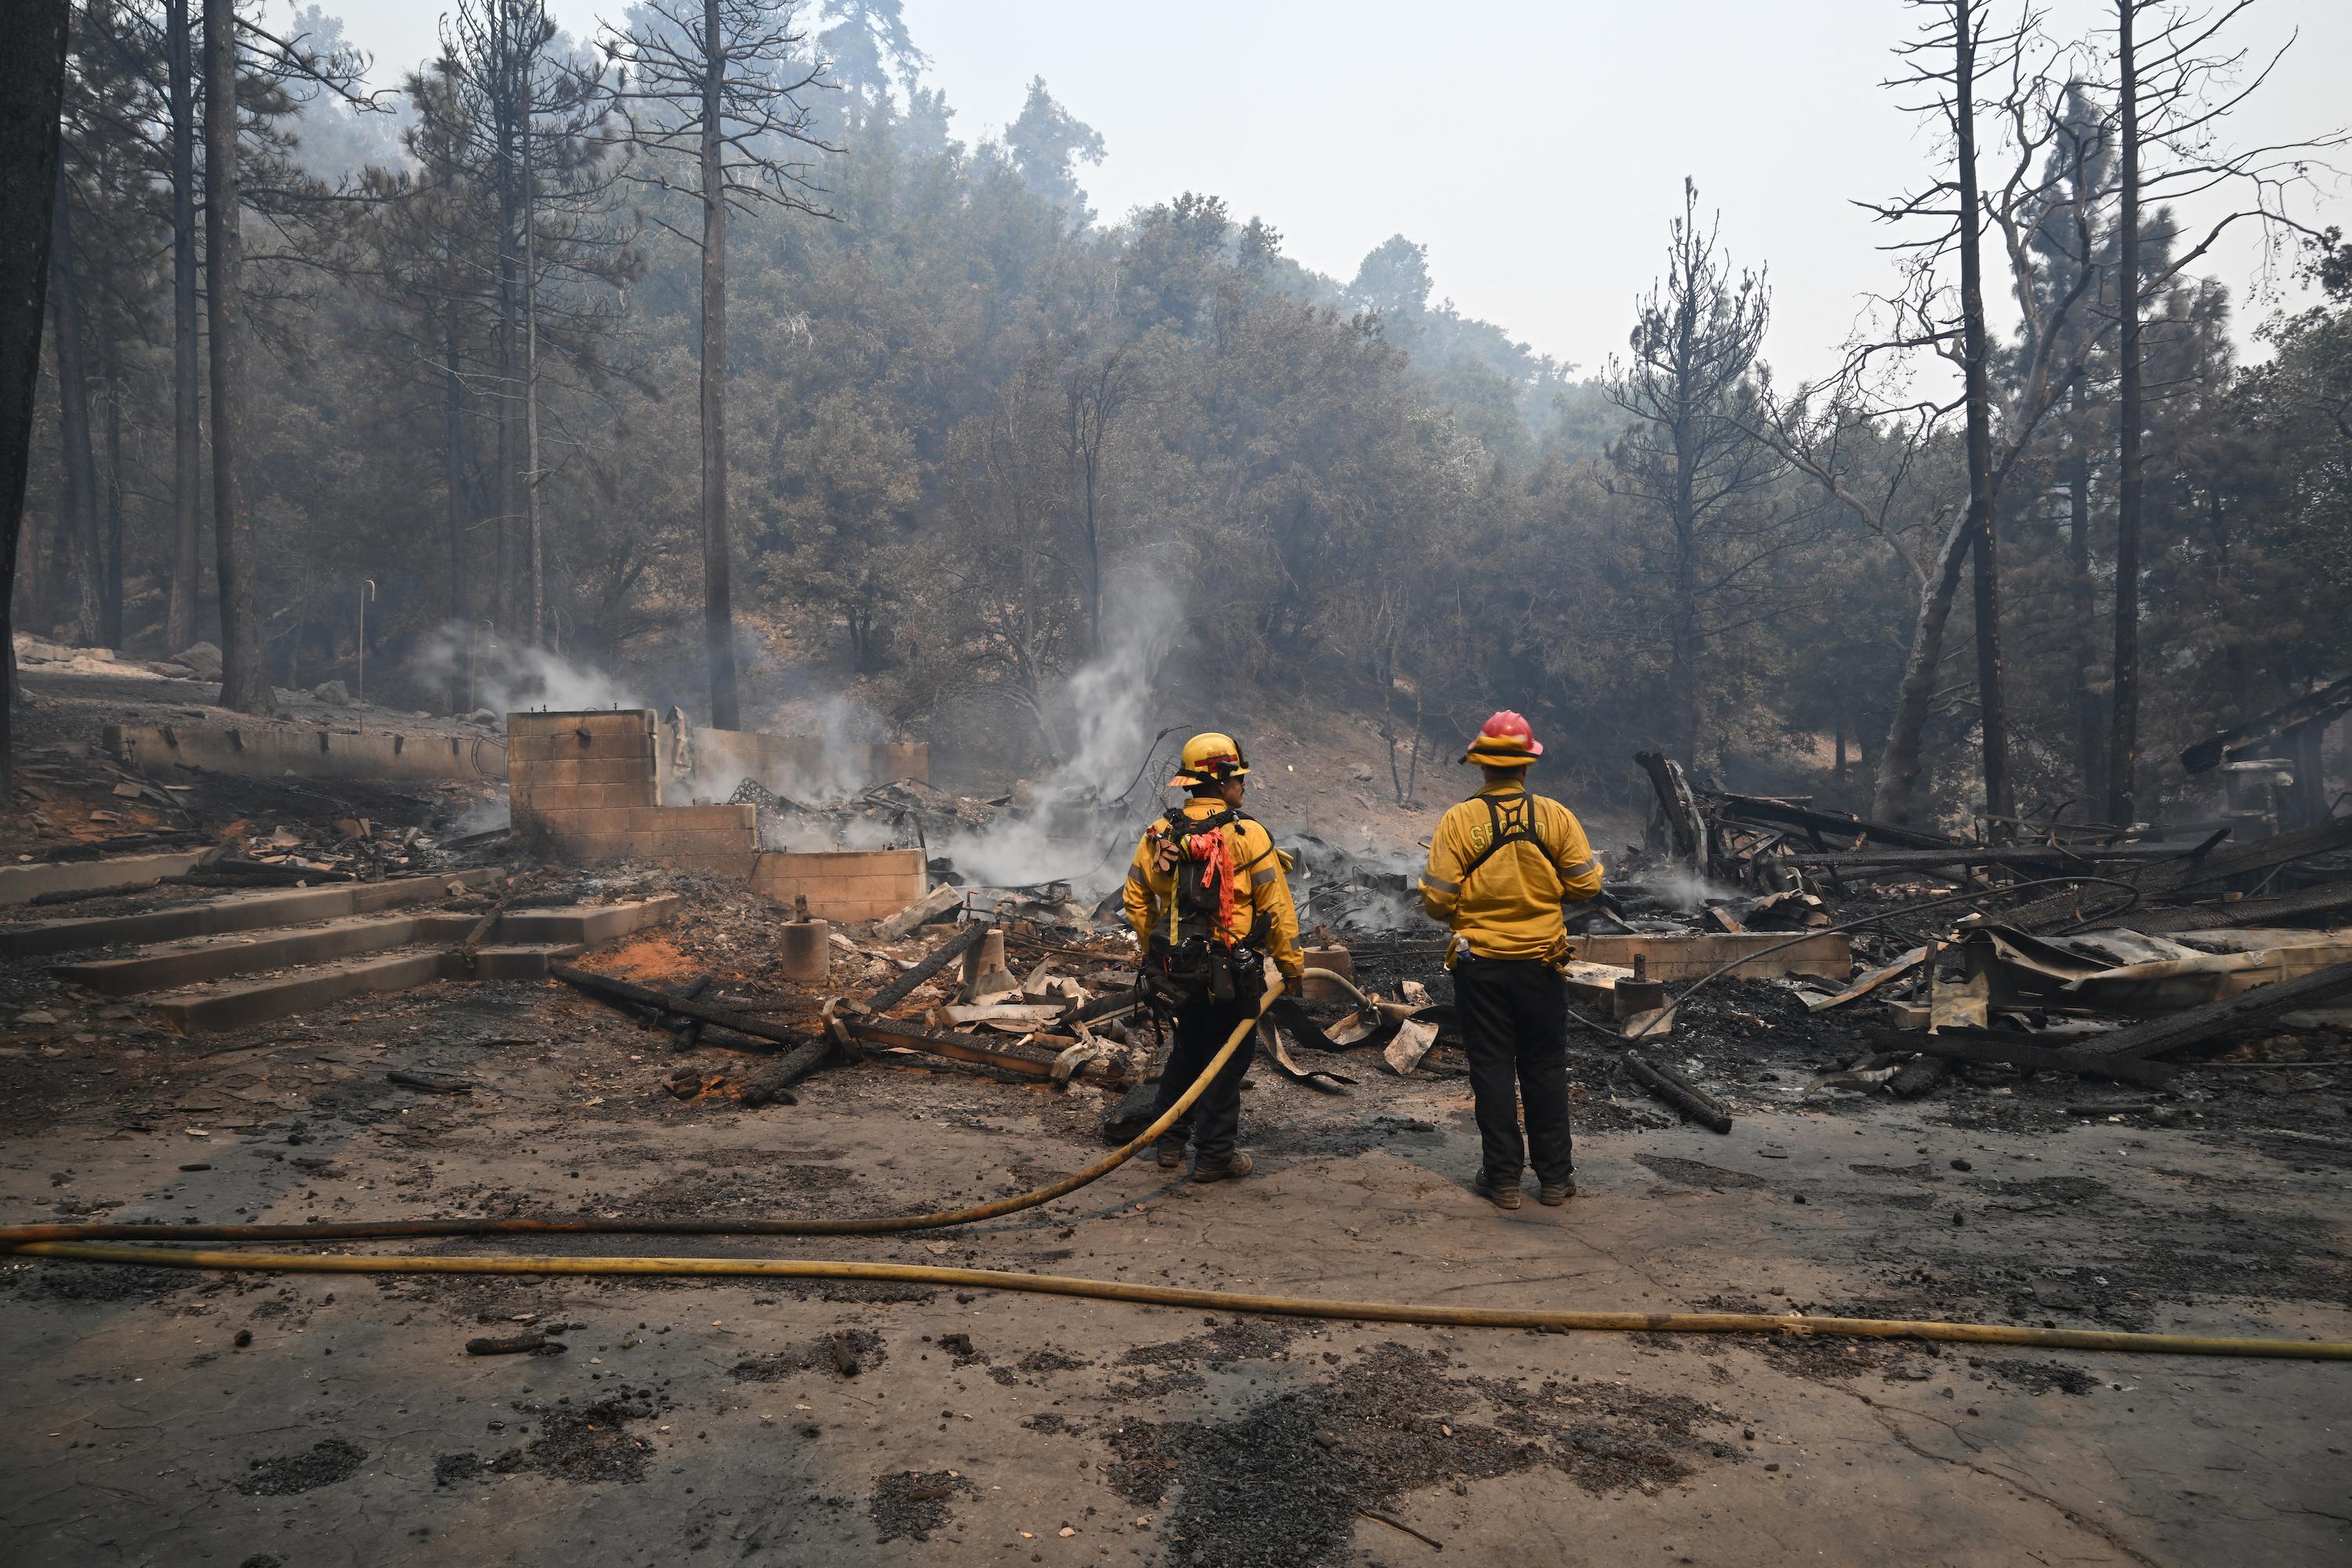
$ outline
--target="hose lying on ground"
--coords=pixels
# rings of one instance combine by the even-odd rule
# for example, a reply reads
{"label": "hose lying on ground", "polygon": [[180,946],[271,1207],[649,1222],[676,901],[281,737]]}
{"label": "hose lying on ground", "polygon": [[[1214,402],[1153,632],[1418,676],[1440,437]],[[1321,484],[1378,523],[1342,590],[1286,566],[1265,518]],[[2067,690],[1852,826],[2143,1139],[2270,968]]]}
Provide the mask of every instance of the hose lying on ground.
{"label": "hose lying on ground", "polygon": [[[861,1279],[1026,1292],[1207,1310],[1445,1326],[1579,1331],[1762,1332],[1907,1339],[2113,1352],[2352,1361],[2352,1342],[2193,1336],[1916,1321],[1738,1313],[1653,1313],[1476,1308],[1276,1297],[1005,1271],[810,1259],[570,1257],[424,1257],[207,1251],[177,1246],[100,1246],[109,1240],[262,1242],[558,1233],[746,1235],[886,1234],[960,1225],[1015,1212],[1066,1195],[1115,1169],[1160,1136],[1196,1102],[1284,989],[1278,979],[1175,1103],[1139,1136],[1096,1164],[1044,1188],[986,1205],[925,1215],[842,1220],[634,1221],[469,1220],[288,1226],[84,1225],[0,1226],[0,1247],[24,1255],[99,1264],[279,1273],[628,1276]],[[1676,1003],[1732,967],[1728,964],[1686,987]],[[1349,985],[1336,973],[1308,971]]]}
{"label": "hose lying on ground", "polygon": [[1235,1027],[1216,1054],[1172,1105],[1134,1139],[1087,1168],[1038,1189],[968,1208],[915,1215],[842,1219],[710,1219],[705,1220],[474,1218],[291,1225],[177,1226],[157,1223],[0,1226],[0,1249],[39,1244],[92,1241],[215,1241],[236,1244],[543,1234],[766,1236],[875,1235],[940,1228],[1001,1216],[1041,1205],[1076,1191],[1118,1168],[1177,1124],[1255,1029],[1265,1008],[1283,993],[1284,983],[1272,975],[1257,1010]]}
{"label": "hose lying on ground", "polygon": [[[1018,1212],[1066,1195],[1113,1171],[1156,1140],[1187,1112],[1283,993],[1283,981],[1273,976],[1256,1011],[1234,1030],[1192,1085],[1139,1136],[1087,1168],[1032,1192],[962,1209],[908,1215],[835,1219],[446,1219],[305,1225],[171,1226],[159,1223],[0,1226],[0,1248],[35,1242],[132,1241],[214,1241],[233,1244],[540,1234],[754,1236],[877,1235],[949,1227]],[[1668,1005],[1667,1015],[1699,989],[1744,963],[1817,936],[1849,930],[1895,915],[1980,897],[1971,892],[1938,898],[1806,933],[1719,967],[1685,987]],[[2139,895],[2132,885],[2093,877],[2060,877],[2017,884],[2004,892],[2048,885],[2108,883]],[[1370,1005],[1370,999],[1344,976],[1317,968],[1305,973],[1339,984]]]}
{"label": "hose lying on ground", "polygon": [[[1190,1110],[1286,989],[1281,978],[1271,975],[1256,1010],[1234,1029],[1201,1074],[1171,1107],[1134,1139],[1089,1167],[1031,1192],[966,1208],[908,1215],[835,1219],[448,1219],[299,1225],[175,1226],[157,1223],[0,1226],[0,1248],[43,1243],[104,1241],[212,1241],[247,1245],[265,1242],[410,1238],[525,1234],[814,1236],[891,1234],[953,1226],[1018,1212],[1070,1194],[1116,1169],[1157,1140]],[[1672,1001],[1668,1012],[1707,983],[1759,954],[1750,954],[1699,978]],[[1325,969],[1305,972],[1340,984],[1370,1005],[1370,999],[1348,979]],[[2084,884],[2109,879],[2074,876],[2019,884],[2008,892],[2052,883]],[[1888,913],[1898,914],[1977,897],[1967,893],[1931,900]],[[1882,914],[1825,929],[1833,933],[1887,917]],[[1791,946],[1822,931],[1814,931],[1780,946]]]}
{"label": "hose lying on ground", "polygon": [[96,1263],[278,1273],[700,1277],[875,1280],[940,1287],[1005,1290],[1216,1311],[1443,1326],[1570,1331],[1764,1332],[1919,1340],[2113,1352],[2313,1360],[2352,1360],[2352,1342],[2051,1329],[1995,1324],[1724,1312],[1617,1312],[1407,1304],[1267,1296],[1020,1272],[918,1265],[781,1258],[577,1257],[423,1257],[241,1252],[39,1241],[17,1248],[29,1255]]}

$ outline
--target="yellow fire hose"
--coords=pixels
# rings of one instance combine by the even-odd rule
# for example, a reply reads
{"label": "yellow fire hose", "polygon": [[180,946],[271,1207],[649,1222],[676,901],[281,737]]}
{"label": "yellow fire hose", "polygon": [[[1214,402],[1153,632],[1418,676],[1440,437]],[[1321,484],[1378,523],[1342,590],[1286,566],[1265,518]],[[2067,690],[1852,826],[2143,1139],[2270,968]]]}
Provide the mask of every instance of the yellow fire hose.
{"label": "yellow fire hose", "polygon": [[814,1259],[562,1256],[421,1257],[212,1251],[158,1247],[37,1242],[17,1247],[21,1253],[97,1263],[273,1273],[698,1277],[877,1280],[931,1286],[1025,1292],[1203,1310],[1475,1328],[1721,1333],[1771,1332],[1924,1340],[2115,1352],[2352,1361],[2352,1342],[2030,1328],[2008,1325],[1748,1313],[1591,1311],[1479,1308],[1280,1297],[989,1269]]}
{"label": "yellow fire hose", "polygon": [[918,1215],[826,1220],[734,1218],[720,1220],[587,1219],[446,1219],[338,1224],[177,1226],[158,1223],[0,1226],[0,1249],[32,1250],[30,1244],[105,1241],[217,1241],[237,1244],[540,1234],[789,1236],[888,1234],[948,1227],[997,1217],[1051,1202],[1106,1175],[1153,1143],[1188,1112],[1256,1027],[1265,1011],[1284,991],[1282,979],[1272,976],[1257,1011],[1234,1029],[1197,1078],[1168,1110],[1134,1139],[1087,1168],[1043,1187],[983,1205]]}
{"label": "yellow fire hose", "polygon": [[1034,1293],[1214,1311],[1444,1326],[1573,1331],[1760,1332],[1906,1339],[2097,1351],[2315,1360],[2352,1360],[2352,1342],[2030,1328],[2010,1325],[1750,1313],[1630,1312],[1475,1308],[1255,1295],[1001,1270],[817,1259],[566,1256],[433,1257],[216,1251],[173,1246],[103,1244],[110,1240],[260,1242],[559,1233],[750,1235],[886,1234],[971,1223],[1038,1205],[1097,1180],[1158,1140],[1199,1100],[1284,988],[1273,980],[1257,1013],[1235,1029],[1192,1084],[1143,1133],[1090,1167],[1040,1189],[985,1205],[925,1215],[834,1221],[450,1220],[298,1226],[40,1225],[0,1227],[0,1250],[64,1260],[142,1267],[276,1273],[734,1278],[854,1279]]}

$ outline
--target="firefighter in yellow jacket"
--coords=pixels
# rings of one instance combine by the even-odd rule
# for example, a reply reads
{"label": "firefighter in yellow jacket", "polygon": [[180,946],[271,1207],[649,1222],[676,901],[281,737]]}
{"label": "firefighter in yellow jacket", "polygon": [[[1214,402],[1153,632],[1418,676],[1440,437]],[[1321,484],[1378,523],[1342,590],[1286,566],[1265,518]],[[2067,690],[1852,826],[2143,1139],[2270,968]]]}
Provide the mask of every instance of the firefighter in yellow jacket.
{"label": "firefighter in yellow jacket", "polygon": [[[1303,972],[1296,911],[1286,879],[1286,861],[1264,826],[1241,810],[1248,769],[1239,744],[1229,735],[1210,731],[1186,742],[1172,785],[1187,788],[1190,798],[1147,828],[1138,846],[1124,889],[1124,911],[1142,947],[1140,967],[1146,988],[1174,1011],[1174,1042],[1155,1096],[1154,1117],[1171,1107],[1239,1026],[1256,1013],[1265,993],[1264,964],[1269,957],[1294,988]],[[1244,1041],[1187,1116],[1161,1137],[1155,1153],[1163,1170],[1180,1167],[1189,1130],[1195,1150],[1192,1181],[1204,1183],[1247,1175],[1254,1163],[1236,1148],[1240,1087],[1255,1053],[1254,1036]]]}
{"label": "firefighter in yellow jacket", "polygon": [[[1555,965],[1568,948],[1562,905],[1598,895],[1603,873],[1575,816],[1557,801],[1527,792],[1526,773],[1543,751],[1523,716],[1506,710],[1487,721],[1462,760],[1483,768],[1485,785],[1472,797],[1449,808],[1434,834],[1420,888],[1426,913],[1450,926],[1447,963],[1452,973],[1482,1144],[1482,1166],[1473,1190],[1506,1210],[1520,1206],[1522,1170],[1532,1159],[1542,1203],[1557,1207],[1575,1194],[1567,1081],[1564,984]],[[1524,1100],[1526,1139],[1522,1142],[1517,1101]]]}

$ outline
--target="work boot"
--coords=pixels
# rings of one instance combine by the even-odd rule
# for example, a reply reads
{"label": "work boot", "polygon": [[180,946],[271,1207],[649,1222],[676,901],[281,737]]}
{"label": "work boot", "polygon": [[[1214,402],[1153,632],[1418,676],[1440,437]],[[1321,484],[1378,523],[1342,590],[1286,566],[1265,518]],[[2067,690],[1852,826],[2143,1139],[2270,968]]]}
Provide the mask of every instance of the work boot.
{"label": "work boot", "polygon": [[1471,1191],[1504,1210],[1517,1210],[1522,1204],[1522,1195],[1516,1179],[1507,1183],[1496,1181],[1483,1171],[1474,1180]]}
{"label": "work boot", "polygon": [[1547,1206],[1562,1206],[1570,1198],[1578,1194],[1578,1185],[1571,1175],[1560,1183],[1543,1183],[1539,1188],[1539,1202]]}
{"label": "work boot", "polygon": [[1181,1137],[1163,1137],[1155,1145],[1155,1160],[1160,1169],[1172,1171],[1181,1167],[1184,1156],[1185,1140]]}
{"label": "work boot", "polygon": [[1213,1165],[1196,1163],[1190,1180],[1197,1184],[1205,1184],[1247,1176],[1254,1171],[1254,1162],[1248,1153],[1237,1151],[1226,1163]]}

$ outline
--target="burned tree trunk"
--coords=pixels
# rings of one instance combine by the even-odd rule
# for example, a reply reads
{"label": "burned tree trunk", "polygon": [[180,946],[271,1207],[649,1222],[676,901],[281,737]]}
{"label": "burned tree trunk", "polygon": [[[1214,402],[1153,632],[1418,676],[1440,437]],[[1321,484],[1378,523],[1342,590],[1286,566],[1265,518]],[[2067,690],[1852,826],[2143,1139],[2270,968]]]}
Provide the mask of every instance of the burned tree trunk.
{"label": "burned tree trunk", "polygon": [[450,564],[450,617],[456,646],[452,655],[448,703],[452,714],[471,710],[471,656],[473,630],[468,576],[469,530],[465,474],[465,408],[458,329],[454,307],[444,330],[444,419],[443,449],[445,497]]}
{"label": "burned tree trunk", "polygon": [[1911,820],[1923,759],[1924,734],[1930,713],[1950,611],[1974,537],[1970,518],[1964,516],[1948,533],[1923,591],[1895,708],[1877,772],[1872,816],[1887,822],[1906,824]]}
{"label": "burned tree trunk", "polygon": [[719,0],[704,0],[705,49],[700,158],[702,204],[700,392],[705,638],[710,692],[711,725],[723,730],[740,729],[737,676],[732,640],[730,564],[731,546],[727,507],[725,384],[726,267],[725,255],[727,205],[722,97],[728,69]]}
{"label": "burned tree trunk", "polygon": [[98,391],[103,411],[102,527],[100,534],[100,641],[119,650],[124,642],[125,526],[121,404],[122,395],[118,347],[111,325],[103,315],[100,318]]}
{"label": "burned tree trunk", "polygon": [[531,647],[547,647],[544,550],[539,494],[541,459],[539,441],[537,195],[530,124],[526,120],[521,139],[521,164],[523,234],[522,302],[525,339],[522,363],[524,381],[524,523],[528,584],[527,635]]}
{"label": "burned tree trunk", "polygon": [[496,176],[499,201],[498,328],[499,376],[496,432],[495,526],[495,622],[501,635],[512,636],[518,628],[518,578],[520,563],[517,542],[519,447],[517,393],[520,374],[520,268],[516,248],[518,200],[515,193],[514,152],[511,133],[502,122],[497,131]]}
{"label": "burned tree trunk", "polygon": [[257,552],[244,468],[246,432],[246,330],[240,274],[242,253],[236,102],[238,48],[235,0],[205,0],[206,252],[211,361],[213,474],[223,657],[221,706],[251,714],[272,710],[257,604]]}
{"label": "burned tree trunk", "polygon": [[2118,495],[2114,640],[2106,814],[2108,822],[2129,826],[2135,816],[2138,691],[2139,550],[2144,482],[2141,446],[2142,394],[2138,84],[2133,29],[2139,0],[2117,0],[2121,180],[2118,243],[2119,361],[2117,399]]}
{"label": "burned tree trunk", "polygon": [[2078,767],[2083,812],[2086,820],[2103,809],[2100,707],[2096,687],[2095,605],[2090,558],[2090,479],[2085,432],[2080,426],[2083,400],[2078,387],[2074,397],[2076,426],[2070,437],[2072,450],[2068,468],[2069,526],[2067,548],[2073,620],[2073,658],[2076,685]]}
{"label": "burned tree trunk", "polygon": [[199,392],[194,168],[195,121],[187,0],[167,0],[168,90],[173,242],[173,457],[172,561],[165,621],[166,653],[181,651],[197,639],[200,558]]}
{"label": "burned tree trunk", "polygon": [[97,477],[89,420],[89,394],[76,280],[70,190],[61,157],[55,176],[51,292],[52,340],[58,391],[61,468],[60,525],[73,592],[76,639],[86,645],[100,641],[102,616],[100,590],[101,562],[97,522]]}
{"label": "burned tree trunk", "polygon": [[1980,245],[1984,211],[1979,198],[1975,121],[1976,24],[1968,5],[1961,5],[1956,28],[1955,88],[1952,99],[1958,204],[1958,248],[1967,456],[1969,484],[1969,523],[1973,540],[1977,658],[1985,810],[1993,819],[2013,816],[2007,766],[2007,738],[2000,661],[1996,491],[1991,429],[1990,351],[1983,299]]}
{"label": "burned tree trunk", "polygon": [[0,808],[10,801],[13,710],[17,693],[11,625],[23,520],[22,504],[31,450],[52,240],[52,205],[60,152],[60,122],[70,8],[66,0],[13,0],[8,12],[9,47],[0,51],[0,655],[7,660],[5,680],[0,680]]}

